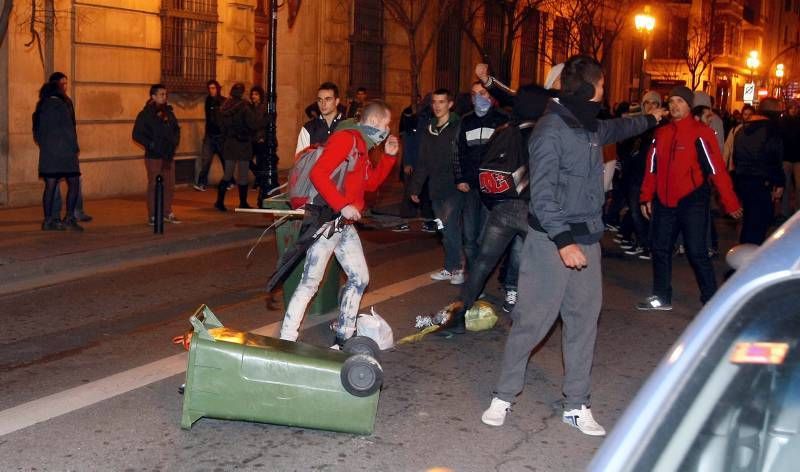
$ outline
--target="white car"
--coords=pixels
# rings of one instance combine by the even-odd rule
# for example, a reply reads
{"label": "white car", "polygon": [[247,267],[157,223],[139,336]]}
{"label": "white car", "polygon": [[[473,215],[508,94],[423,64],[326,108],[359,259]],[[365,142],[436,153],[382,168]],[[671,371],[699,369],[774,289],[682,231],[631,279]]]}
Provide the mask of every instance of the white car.
{"label": "white car", "polygon": [[661,362],[607,438],[589,466],[589,471],[678,471],[682,472],[731,471],[800,472],[800,216],[799,212],[774,233],[722,287],[706,305]]}

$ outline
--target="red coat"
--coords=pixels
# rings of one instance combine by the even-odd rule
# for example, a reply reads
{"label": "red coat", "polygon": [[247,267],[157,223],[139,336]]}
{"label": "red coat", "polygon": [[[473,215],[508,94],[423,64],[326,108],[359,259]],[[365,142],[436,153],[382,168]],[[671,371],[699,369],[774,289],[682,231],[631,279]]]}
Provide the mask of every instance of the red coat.
{"label": "red coat", "polygon": [[[361,212],[365,205],[364,196],[365,192],[375,192],[390,173],[396,161],[396,157],[385,154],[374,169],[368,157],[366,143],[358,131],[350,129],[338,131],[331,135],[326,144],[323,152],[309,174],[312,183],[323,198],[336,213],[351,203]],[[349,155],[353,146],[353,137],[355,137],[357,149],[359,154],[354,168],[345,177],[342,192],[338,191],[334,182],[330,177],[333,172]]]}
{"label": "red coat", "polygon": [[713,129],[689,116],[656,129],[654,140],[648,153],[646,170],[640,196],[641,203],[650,202],[656,195],[661,204],[668,207],[677,207],[679,201],[703,184],[705,179],[701,165],[701,161],[710,170],[709,177],[720,194],[721,203],[726,213],[737,211],[741,206],[734,192],[731,179],[726,169],[716,137]]}

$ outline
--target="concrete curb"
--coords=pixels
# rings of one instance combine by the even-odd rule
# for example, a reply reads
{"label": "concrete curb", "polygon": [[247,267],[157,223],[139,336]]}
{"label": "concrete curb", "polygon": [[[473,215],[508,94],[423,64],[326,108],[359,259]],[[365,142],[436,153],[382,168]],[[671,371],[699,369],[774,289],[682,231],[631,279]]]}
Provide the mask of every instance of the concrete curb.
{"label": "concrete curb", "polygon": [[[162,262],[172,259],[189,257],[215,251],[244,246],[253,243],[263,229],[251,227],[199,234],[183,238],[155,244],[149,240],[119,247],[112,247],[56,256],[44,260],[39,259],[0,266],[0,279],[4,282],[0,286],[0,295],[4,295],[61,283],[97,274]],[[268,234],[260,244],[266,244],[275,237]]]}

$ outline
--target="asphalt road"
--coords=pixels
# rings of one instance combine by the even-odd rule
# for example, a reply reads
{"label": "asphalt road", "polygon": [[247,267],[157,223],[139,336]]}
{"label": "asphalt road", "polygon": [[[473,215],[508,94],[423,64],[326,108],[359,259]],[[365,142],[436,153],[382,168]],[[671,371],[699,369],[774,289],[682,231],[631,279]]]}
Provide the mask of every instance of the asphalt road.
{"label": "asphalt road", "polygon": [[[181,364],[181,349],[169,341],[188,328],[187,318],[200,303],[207,303],[227,326],[247,331],[281,321],[281,306],[267,299],[261,289],[274,263],[274,249],[262,245],[250,261],[244,260],[248,247],[244,247],[99,275],[49,287],[0,297],[0,312],[5,314],[0,337],[0,432],[6,426],[14,431],[0,435],[0,470],[97,471],[357,470],[420,471],[442,466],[457,471],[567,471],[584,469],[603,439],[585,436],[560,422],[559,407],[562,370],[559,325],[535,353],[529,366],[526,387],[503,427],[493,428],[481,424],[479,416],[490,400],[508,326],[507,316],[493,330],[449,338],[432,337],[383,353],[384,379],[374,434],[362,436],[254,423],[201,419],[187,432],[180,428],[182,397],[176,393],[184,374],[161,369],[162,376],[150,376],[157,366]],[[650,263],[625,257],[607,238],[603,262],[605,298],[600,324],[593,377],[593,411],[600,422],[610,429],[661,357],[699,309],[697,290],[686,260],[676,259],[674,312],[637,313],[632,306],[650,292]],[[436,312],[457,294],[457,286],[430,282],[425,274],[439,268],[443,254],[434,236],[416,232],[363,231],[362,235],[372,276],[367,298],[394,328],[396,339],[414,332],[414,316]],[[330,337],[325,319],[309,320],[300,340],[326,346]],[[490,300],[499,301],[502,295],[493,276],[485,290]],[[39,422],[22,428],[27,414]]]}

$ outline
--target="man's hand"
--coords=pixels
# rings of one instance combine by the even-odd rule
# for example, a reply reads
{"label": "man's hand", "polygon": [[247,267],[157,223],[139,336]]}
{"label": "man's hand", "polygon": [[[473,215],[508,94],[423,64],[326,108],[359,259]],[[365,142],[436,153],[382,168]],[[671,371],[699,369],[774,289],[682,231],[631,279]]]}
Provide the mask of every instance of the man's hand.
{"label": "man's hand", "polygon": [[410,165],[406,165],[403,167],[403,171],[405,175],[410,176],[413,172],[413,167]]}
{"label": "man's hand", "polygon": [[470,191],[470,187],[468,183],[460,183],[457,185],[457,189],[460,191],[465,193]]}
{"label": "man's hand", "polygon": [[640,208],[643,215],[646,219],[650,220],[652,215],[652,206],[651,202],[645,202],[640,204]]}
{"label": "man's hand", "polygon": [[729,216],[736,220],[738,220],[742,218],[743,214],[743,209],[741,208],[729,213]]}
{"label": "man's hand", "polygon": [[420,202],[420,199],[418,195],[410,195],[410,197],[411,201],[417,204],[421,203]]}
{"label": "man's hand", "polygon": [[488,69],[488,64],[482,63],[477,64],[475,69],[475,73],[479,80],[483,82],[487,82],[489,78]]}
{"label": "man's hand", "polygon": [[391,134],[387,139],[384,146],[384,150],[386,154],[390,156],[394,156],[398,153],[399,149],[399,141],[397,137]]}
{"label": "man's hand", "polygon": [[772,199],[776,201],[781,199],[784,191],[784,187],[775,187],[772,192]]}
{"label": "man's hand", "polygon": [[361,220],[361,215],[359,211],[355,206],[351,205],[346,205],[340,212],[342,216],[348,220],[355,222]]}
{"label": "man's hand", "polygon": [[585,255],[581,249],[577,244],[571,244],[559,249],[559,254],[565,266],[571,269],[575,269],[580,270],[587,267],[587,260]]}
{"label": "man's hand", "polygon": [[662,108],[657,108],[648,113],[652,115],[656,120],[658,124],[664,116],[668,115],[669,112]]}

